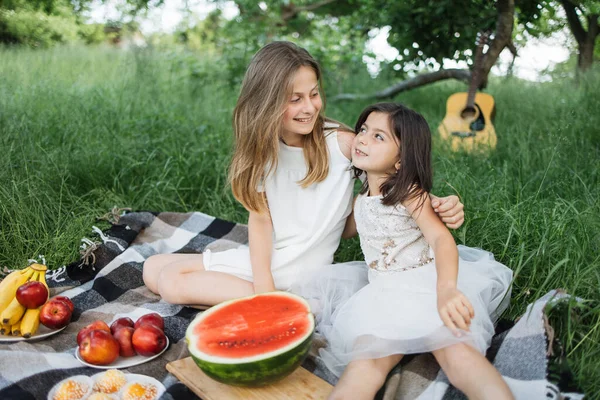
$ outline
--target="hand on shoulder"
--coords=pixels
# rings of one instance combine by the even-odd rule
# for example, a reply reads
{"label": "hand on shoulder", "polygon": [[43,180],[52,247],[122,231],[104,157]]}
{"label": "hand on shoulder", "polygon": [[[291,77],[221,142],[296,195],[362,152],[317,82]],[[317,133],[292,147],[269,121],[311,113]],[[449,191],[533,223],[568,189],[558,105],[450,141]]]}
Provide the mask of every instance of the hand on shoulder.
{"label": "hand on shoulder", "polygon": [[340,149],[344,155],[348,160],[352,160],[351,150],[352,152],[352,146],[355,136],[354,132],[342,129],[338,129],[338,133],[337,136],[338,142]]}

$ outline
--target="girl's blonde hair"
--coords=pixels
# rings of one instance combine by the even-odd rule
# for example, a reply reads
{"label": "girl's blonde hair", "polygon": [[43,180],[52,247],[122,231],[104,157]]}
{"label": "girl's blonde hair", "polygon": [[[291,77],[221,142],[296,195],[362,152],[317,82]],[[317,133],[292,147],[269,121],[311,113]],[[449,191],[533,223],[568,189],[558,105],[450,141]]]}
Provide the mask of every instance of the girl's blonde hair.
{"label": "girl's blonde hair", "polygon": [[229,180],[234,196],[246,209],[258,212],[267,210],[266,196],[258,191],[266,178],[277,166],[280,135],[283,127],[283,117],[293,90],[293,80],[296,73],[303,66],[312,68],[316,74],[323,103],[312,132],[302,138],[303,153],[308,167],[306,176],[298,182],[303,188],[325,179],[329,169],[328,152],[323,132],[325,100],[322,92],[320,68],[315,59],[304,49],[290,42],[279,41],[268,44],[256,53],[247,68],[233,116],[233,128],[235,137],[234,152],[229,171]]}

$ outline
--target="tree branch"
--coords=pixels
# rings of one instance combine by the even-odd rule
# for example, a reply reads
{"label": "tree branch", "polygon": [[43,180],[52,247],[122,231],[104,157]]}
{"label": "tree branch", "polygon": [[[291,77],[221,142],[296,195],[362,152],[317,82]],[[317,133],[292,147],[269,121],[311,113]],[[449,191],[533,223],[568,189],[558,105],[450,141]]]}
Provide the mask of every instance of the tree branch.
{"label": "tree branch", "polygon": [[413,78],[402,81],[378,92],[370,94],[361,95],[346,93],[339,94],[329,99],[335,101],[371,99],[380,100],[388,99],[392,98],[399,93],[405,91],[446,79],[455,79],[469,82],[471,77],[471,71],[459,69],[442,69],[442,70],[420,75]]}
{"label": "tree branch", "polygon": [[501,52],[502,52],[507,45],[515,57],[516,55],[516,51],[512,42],[512,34],[514,22],[514,0],[500,0],[497,4],[498,16],[497,18],[496,29],[493,40],[490,44],[488,50],[485,55],[485,59],[481,68],[481,81],[478,88],[483,88],[487,86],[487,78],[491,69],[496,62]]}
{"label": "tree branch", "polygon": [[566,14],[568,23],[573,34],[576,40],[580,46],[585,42],[586,32],[581,23],[578,16],[576,11],[575,6],[570,0],[560,0],[560,4],[561,3]]}
{"label": "tree branch", "polygon": [[506,46],[513,56],[513,57],[517,57],[518,56],[518,52],[513,42],[511,42],[506,45],[508,46]]}

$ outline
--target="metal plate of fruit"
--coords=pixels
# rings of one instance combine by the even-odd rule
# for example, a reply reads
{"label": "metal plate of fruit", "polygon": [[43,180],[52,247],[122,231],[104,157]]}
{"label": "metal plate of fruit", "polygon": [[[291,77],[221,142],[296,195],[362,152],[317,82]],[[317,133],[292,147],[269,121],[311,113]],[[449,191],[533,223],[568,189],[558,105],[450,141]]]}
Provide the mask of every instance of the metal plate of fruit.
{"label": "metal plate of fruit", "polygon": [[129,357],[118,357],[117,360],[110,364],[106,365],[95,365],[87,362],[83,360],[79,352],[79,349],[77,349],[75,354],[78,361],[85,365],[89,367],[100,369],[117,369],[126,368],[138,365],[152,360],[158,357],[165,352],[169,345],[169,340],[167,336],[165,346],[160,352],[156,354],[151,356],[147,356],[137,355]]}
{"label": "metal plate of fruit", "polygon": [[0,343],[9,343],[23,341],[31,341],[40,340],[56,334],[60,332],[66,328],[66,326],[59,329],[51,329],[44,327],[46,326],[41,325],[38,330],[35,334],[28,338],[20,336],[4,335],[0,335]]}

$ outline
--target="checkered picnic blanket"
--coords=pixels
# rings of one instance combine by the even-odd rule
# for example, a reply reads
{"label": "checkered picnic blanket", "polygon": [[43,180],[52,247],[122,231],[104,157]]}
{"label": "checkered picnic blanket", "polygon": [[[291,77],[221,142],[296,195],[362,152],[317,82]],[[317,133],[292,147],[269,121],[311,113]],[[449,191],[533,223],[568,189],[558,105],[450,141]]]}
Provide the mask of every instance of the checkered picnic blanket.
{"label": "checkered picnic blanket", "polygon": [[[71,298],[76,308],[71,324],[62,332],[37,342],[25,341],[0,345],[0,399],[45,399],[50,388],[60,380],[73,375],[94,375],[98,370],[83,366],[75,357],[77,332],[84,326],[98,319],[108,322],[122,316],[136,317],[149,312],[159,312],[165,319],[165,332],[171,344],[165,353],[152,361],[127,369],[128,372],[152,376],[162,382],[167,388],[164,399],[192,399],[197,397],[165,369],[166,363],[189,356],[184,339],[187,325],[199,311],[185,306],[168,304],[147,289],[143,284],[142,275],[143,261],[151,255],[159,253],[197,253],[209,249],[217,251],[236,247],[247,242],[247,227],[200,213],[168,213],[134,212],[120,216],[116,213],[111,228],[103,232],[95,227],[98,240],[84,239],[82,260],[49,272],[47,277],[53,295],[60,293]],[[580,393],[561,394],[561,390],[547,379],[547,342],[543,316],[544,304],[568,296],[554,290],[529,306],[526,314],[513,326],[496,335],[487,355],[503,375],[518,398],[530,400],[535,399],[584,398]],[[431,355],[420,355],[406,358],[390,375],[378,398],[389,399],[444,399],[465,398],[449,382]],[[312,353],[305,362],[304,367],[333,384],[336,378],[323,367],[316,356],[318,347],[323,344],[317,335]]]}

